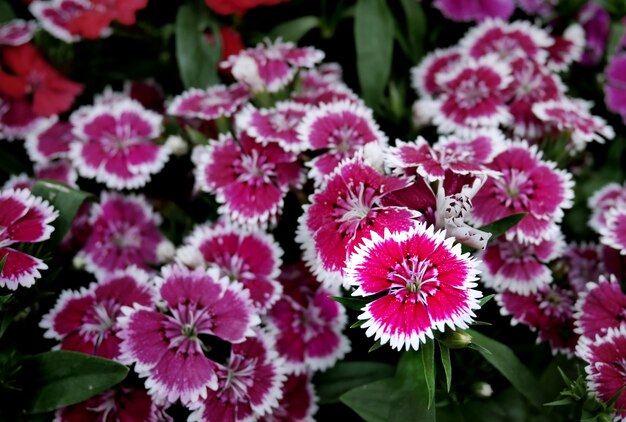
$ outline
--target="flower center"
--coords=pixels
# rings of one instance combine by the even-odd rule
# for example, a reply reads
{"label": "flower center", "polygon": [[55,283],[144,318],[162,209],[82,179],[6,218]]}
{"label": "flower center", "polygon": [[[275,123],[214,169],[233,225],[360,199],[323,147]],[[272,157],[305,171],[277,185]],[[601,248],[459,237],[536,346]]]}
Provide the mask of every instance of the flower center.
{"label": "flower center", "polygon": [[533,191],[533,183],[525,172],[517,169],[509,169],[502,171],[503,176],[495,181],[497,188],[500,192],[496,194],[506,207],[521,208],[527,208],[530,203],[530,196]]}
{"label": "flower center", "polygon": [[300,120],[296,116],[280,113],[275,113],[269,117],[269,122],[272,128],[277,132],[281,132],[292,131],[298,125]]}
{"label": "flower center", "polygon": [[344,125],[340,127],[332,130],[329,137],[336,151],[342,154],[344,154],[352,150],[354,145],[361,145],[365,143],[361,134],[353,127]]}
{"label": "flower center", "polygon": [[181,328],[181,332],[182,336],[183,336],[190,339],[195,338],[197,337],[198,333],[194,325],[190,324],[184,324]]}
{"label": "flower center", "polygon": [[490,90],[484,81],[478,79],[474,76],[461,82],[455,94],[460,107],[466,109],[470,109],[474,107],[485,99],[489,97]]}
{"label": "flower center", "polygon": [[372,186],[367,186],[361,181],[358,188],[355,193],[351,186],[348,186],[347,194],[338,198],[333,215],[337,218],[336,220],[339,224],[339,232],[346,236],[354,237],[357,231],[369,220],[376,219],[378,204],[380,197]]}
{"label": "flower center", "polygon": [[251,389],[254,384],[255,367],[257,363],[257,358],[246,357],[239,355],[235,355],[231,357],[227,370],[223,388],[221,388],[222,394],[226,396],[231,403],[241,402],[249,400],[248,390]]}
{"label": "flower center", "polygon": [[395,284],[392,288],[393,293],[405,293],[404,300],[418,301],[426,304],[427,298],[435,294],[440,288],[439,273],[437,267],[427,260],[421,260],[417,257],[410,257],[395,265],[388,275],[388,280]]}
{"label": "flower center", "polygon": [[258,186],[258,185],[270,183],[272,177],[276,176],[274,163],[267,161],[267,157],[260,155],[257,150],[252,150],[250,155],[242,155],[240,162],[241,173],[238,178],[238,180],[249,184]]}

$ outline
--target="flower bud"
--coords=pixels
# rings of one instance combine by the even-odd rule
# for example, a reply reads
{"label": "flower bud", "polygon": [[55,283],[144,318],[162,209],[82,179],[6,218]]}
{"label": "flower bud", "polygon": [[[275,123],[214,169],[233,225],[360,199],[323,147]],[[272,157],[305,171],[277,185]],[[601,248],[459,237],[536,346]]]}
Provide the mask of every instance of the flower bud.
{"label": "flower bud", "polygon": [[448,332],[438,340],[440,343],[447,347],[451,349],[456,349],[465,348],[469,346],[472,341],[472,337],[468,333],[461,331],[455,331],[451,332]]}

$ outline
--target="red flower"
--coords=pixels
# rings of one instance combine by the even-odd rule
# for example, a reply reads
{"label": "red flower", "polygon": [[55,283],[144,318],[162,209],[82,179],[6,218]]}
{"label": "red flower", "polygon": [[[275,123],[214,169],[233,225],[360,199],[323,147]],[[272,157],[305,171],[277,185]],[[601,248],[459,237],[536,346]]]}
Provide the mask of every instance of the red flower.
{"label": "red flower", "polygon": [[[2,52],[2,60],[3,70],[0,70],[0,80],[13,80],[8,84],[0,84],[0,93],[16,98],[32,95],[32,104],[33,110],[37,115],[46,116],[64,112],[70,108],[76,96],[82,92],[83,86],[67,79],[47,63],[32,44],[25,44],[14,47],[5,47]],[[13,74],[5,73],[6,69],[10,70]]]}
{"label": "red flower", "polygon": [[261,5],[268,6],[273,5],[287,1],[288,0],[205,0],[206,5],[216,13],[224,15],[233,14],[242,15],[248,10]]}

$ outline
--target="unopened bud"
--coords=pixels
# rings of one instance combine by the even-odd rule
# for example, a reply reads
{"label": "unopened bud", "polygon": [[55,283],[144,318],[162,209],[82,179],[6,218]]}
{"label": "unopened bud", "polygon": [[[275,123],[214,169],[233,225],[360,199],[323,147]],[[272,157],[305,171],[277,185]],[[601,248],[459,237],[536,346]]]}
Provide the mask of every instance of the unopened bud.
{"label": "unopened bud", "polygon": [[85,258],[82,254],[79,254],[75,255],[72,261],[72,264],[75,270],[82,270],[85,268],[86,262]]}
{"label": "unopened bud", "polygon": [[205,265],[204,259],[202,255],[196,248],[192,247],[184,247],[180,248],[176,254],[176,261],[188,267],[193,269],[195,268],[204,267]]}
{"label": "unopened bud", "polygon": [[166,139],[165,146],[170,149],[173,155],[178,156],[186,155],[189,150],[188,144],[179,136],[171,135]]}
{"label": "unopened bud", "polygon": [[440,343],[447,347],[451,349],[456,349],[465,348],[469,346],[472,341],[472,337],[468,333],[461,331],[455,331],[451,332],[448,332],[438,340]]}
{"label": "unopened bud", "polygon": [[157,258],[159,262],[168,262],[172,260],[175,256],[176,250],[172,242],[168,240],[163,240],[158,244],[156,252]]}

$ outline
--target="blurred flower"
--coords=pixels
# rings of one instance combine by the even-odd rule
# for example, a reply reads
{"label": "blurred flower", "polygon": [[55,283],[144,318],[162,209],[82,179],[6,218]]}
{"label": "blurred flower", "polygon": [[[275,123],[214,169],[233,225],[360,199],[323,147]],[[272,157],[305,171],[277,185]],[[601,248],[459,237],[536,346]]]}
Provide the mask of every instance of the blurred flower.
{"label": "blurred flower", "polygon": [[27,190],[19,190],[8,189],[0,191],[0,262],[5,261],[0,274],[0,287],[5,287],[11,290],[16,290],[19,286],[30,287],[40,275],[39,271],[49,268],[42,260],[10,247],[17,243],[35,243],[49,239],[54,229],[50,223],[58,217],[58,212],[46,201],[32,194]]}
{"label": "blurred flower", "polygon": [[605,336],[610,328],[619,328],[626,320],[626,296],[623,292],[617,279],[612,274],[610,277],[600,276],[596,283],[591,281],[586,285],[586,291],[582,292],[576,304],[576,331],[583,336],[592,340],[599,336]]}
{"label": "blurred flower", "polygon": [[205,0],[206,5],[216,13],[224,15],[233,14],[242,15],[247,11],[258,6],[272,6],[289,0]]}
{"label": "blurred flower", "polygon": [[581,61],[581,63],[590,66],[598,64],[602,57],[603,57],[610,30],[611,18],[609,14],[599,3],[593,2],[586,2],[582,8],[578,11],[578,20],[585,32],[586,43]]}
{"label": "blurred flower", "polygon": [[446,18],[455,21],[482,21],[488,18],[497,17],[506,20],[512,15],[515,8],[515,0],[435,0],[433,5],[441,11]]}
{"label": "blurred flower", "polygon": [[605,101],[607,108],[613,112],[621,115],[623,121],[626,122],[626,53],[618,53],[611,58],[605,71],[606,83],[604,87],[605,97]]}
{"label": "blurred flower", "polygon": [[26,21],[19,19],[13,19],[13,20],[0,24],[0,46],[4,45],[15,46],[21,45],[31,41],[32,37],[38,28],[36,21]]}
{"label": "blurred flower", "polygon": [[167,114],[180,117],[189,118],[195,118],[209,121],[217,119],[221,117],[230,117],[248,101],[250,97],[248,89],[242,84],[234,84],[229,86],[221,85],[214,85],[204,90],[193,88],[182,93],[174,97],[167,109]]}
{"label": "blurred flower", "polygon": [[265,416],[264,420],[267,422],[308,422],[314,420],[312,416],[317,412],[316,398],[311,374],[306,374],[296,375],[292,374],[288,375],[283,385],[283,392],[277,408],[272,409],[272,413]]}

